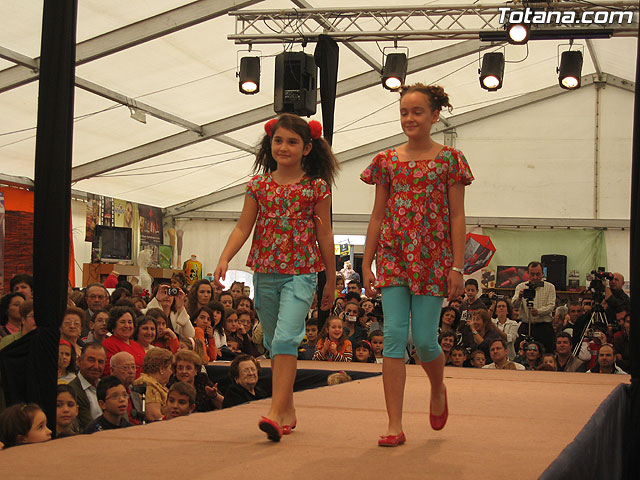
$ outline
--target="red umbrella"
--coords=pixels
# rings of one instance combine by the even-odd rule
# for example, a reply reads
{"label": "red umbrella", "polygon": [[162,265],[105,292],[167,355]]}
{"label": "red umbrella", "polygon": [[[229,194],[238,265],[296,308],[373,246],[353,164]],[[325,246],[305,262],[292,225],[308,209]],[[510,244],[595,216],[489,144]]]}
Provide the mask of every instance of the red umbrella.
{"label": "red umbrella", "polygon": [[467,233],[466,238],[465,252],[464,273],[468,275],[478,270],[487,266],[490,262],[496,250],[489,236],[470,233]]}

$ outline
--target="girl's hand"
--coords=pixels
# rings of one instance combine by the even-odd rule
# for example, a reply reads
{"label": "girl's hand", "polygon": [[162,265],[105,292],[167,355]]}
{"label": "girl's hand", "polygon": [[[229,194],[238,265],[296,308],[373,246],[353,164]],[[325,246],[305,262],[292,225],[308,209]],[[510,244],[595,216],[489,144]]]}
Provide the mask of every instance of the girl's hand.
{"label": "girl's hand", "polygon": [[320,308],[321,310],[326,311],[331,308],[333,304],[334,297],[335,283],[333,286],[327,283],[324,288]]}
{"label": "girl's hand", "polygon": [[206,329],[206,334],[208,338],[212,338],[214,337],[213,328],[212,326],[208,326]]}
{"label": "girl's hand", "polygon": [[337,352],[337,346],[335,342],[330,342],[330,349],[331,353],[335,355]]}
{"label": "girl's hand", "polygon": [[218,264],[215,270],[214,275],[214,284],[220,288],[224,290],[225,286],[220,282],[220,278],[225,281],[226,274],[228,269],[228,262],[221,259]]}
{"label": "girl's hand", "polygon": [[378,293],[375,287],[377,280],[373,272],[369,269],[363,269],[363,285],[365,289],[365,293],[367,297],[371,298],[375,298]]}
{"label": "girl's hand", "polygon": [[329,349],[330,345],[331,342],[327,339],[326,338],[323,344],[322,349],[323,354],[326,354]]}
{"label": "girl's hand", "polygon": [[453,270],[449,270],[447,281],[448,301],[452,301],[461,295],[464,291],[463,276],[462,274]]}
{"label": "girl's hand", "polygon": [[169,328],[166,328],[163,335],[168,340],[177,339],[177,336],[174,331]]}

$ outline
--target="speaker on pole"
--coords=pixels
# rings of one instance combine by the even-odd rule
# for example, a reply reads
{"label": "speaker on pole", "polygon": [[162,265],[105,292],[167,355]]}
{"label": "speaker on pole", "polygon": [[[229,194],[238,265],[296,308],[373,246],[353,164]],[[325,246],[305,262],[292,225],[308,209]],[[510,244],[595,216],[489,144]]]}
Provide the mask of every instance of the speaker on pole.
{"label": "speaker on pole", "polygon": [[313,56],[300,52],[284,52],[277,55],[275,61],[275,76],[274,109],[276,113],[292,113],[302,116],[310,116],[316,114],[317,100],[317,67]]}
{"label": "speaker on pole", "polygon": [[553,284],[557,290],[563,291],[566,290],[567,272],[566,268],[567,258],[565,255],[551,254],[541,256],[541,262],[544,268],[546,268],[546,277],[547,281]]}

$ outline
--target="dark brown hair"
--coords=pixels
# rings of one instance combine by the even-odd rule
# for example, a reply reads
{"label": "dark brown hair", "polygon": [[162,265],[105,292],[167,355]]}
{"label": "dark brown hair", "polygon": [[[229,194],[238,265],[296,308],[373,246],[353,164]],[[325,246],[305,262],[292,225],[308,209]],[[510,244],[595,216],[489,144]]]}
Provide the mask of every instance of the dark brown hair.
{"label": "dark brown hair", "polygon": [[409,93],[419,92],[427,96],[429,100],[432,110],[437,111],[441,111],[443,107],[447,107],[448,111],[451,112],[453,108],[449,101],[449,97],[441,86],[431,85],[426,85],[422,83],[415,83],[417,84],[407,85],[400,88],[400,98],[402,98]]}
{"label": "dark brown hair", "polygon": [[20,444],[18,436],[26,436],[31,429],[36,412],[42,409],[36,404],[32,403],[28,404],[20,403],[7,408],[0,416],[0,441],[4,444],[4,448],[8,448]]}

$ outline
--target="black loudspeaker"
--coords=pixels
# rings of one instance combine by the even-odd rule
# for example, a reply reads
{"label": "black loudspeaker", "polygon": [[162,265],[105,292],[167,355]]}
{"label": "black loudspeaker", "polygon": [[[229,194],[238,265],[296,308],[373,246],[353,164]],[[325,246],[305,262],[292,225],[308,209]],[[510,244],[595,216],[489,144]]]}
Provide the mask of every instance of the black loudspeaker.
{"label": "black loudspeaker", "polygon": [[276,113],[292,113],[302,116],[310,116],[316,114],[317,100],[317,68],[314,57],[303,52],[284,52],[277,55],[275,61],[275,78],[274,109]]}
{"label": "black loudspeaker", "polygon": [[557,291],[566,291],[567,271],[566,267],[567,261],[566,255],[550,254],[541,256],[541,262],[544,268],[546,268],[546,277],[547,281],[553,284]]}

